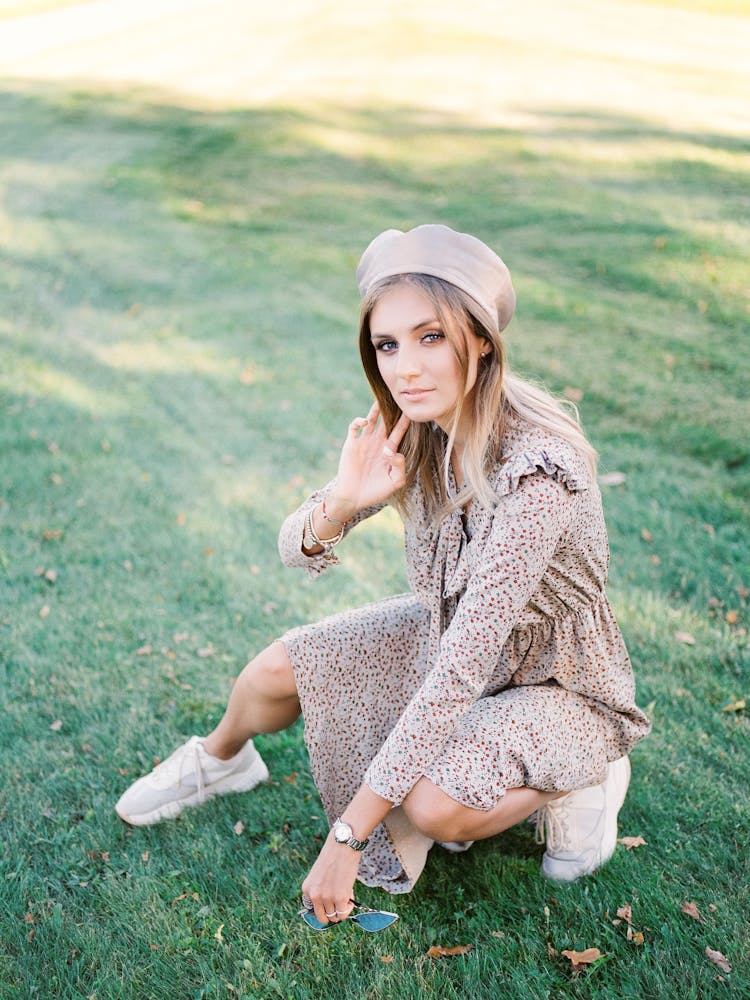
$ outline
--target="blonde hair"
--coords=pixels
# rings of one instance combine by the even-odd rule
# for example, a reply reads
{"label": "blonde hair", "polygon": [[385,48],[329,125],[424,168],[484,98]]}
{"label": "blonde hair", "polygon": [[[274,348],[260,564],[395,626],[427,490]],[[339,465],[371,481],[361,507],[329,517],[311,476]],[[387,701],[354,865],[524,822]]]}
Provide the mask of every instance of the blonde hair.
{"label": "blonde hair", "polygon": [[[431,301],[441,328],[457,359],[463,381],[463,388],[454,411],[446,445],[444,433],[432,423],[410,423],[400,448],[406,459],[407,478],[404,488],[392,499],[404,516],[409,516],[408,497],[415,482],[419,480],[424,496],[428,515],[434,522],[473,499],[489,510],[495,506],[497,498],[488,481],[489,474],[500,457],[507,419],[514,415],[568,442],[584,460],[593,478],[596,473],[597,453],[584,436],[575,407],[555,398],[543,388],[513,374],[508,368],[503,339],[498,329],[489,325],[487,316],[468,295],[459,288],[437,277],[421,274],[406,274],[386,278],[369,289],[362,301],[359,330],[359,349],[364,370],[389,433],[401,414],[379,371],[376,351],[371,341],[370,318],[373,308],[383,293],[401,283],[413,285]],[[470,430],[462,453],[464,484],[457,496],[450,499],[448,489],[450,460],[460,419],[467,405],[471,406]],[[493,349],[480,361],[473,393],[466,397],[469,372],[469,339],[474,336],[489,341]]]}

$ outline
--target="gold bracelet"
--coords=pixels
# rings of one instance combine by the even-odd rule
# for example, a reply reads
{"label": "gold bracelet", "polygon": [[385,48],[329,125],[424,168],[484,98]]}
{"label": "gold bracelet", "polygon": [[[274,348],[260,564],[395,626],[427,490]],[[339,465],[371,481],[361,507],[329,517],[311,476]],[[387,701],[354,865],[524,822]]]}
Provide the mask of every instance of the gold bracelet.
{"label": "gold bracelet", "polygon": [[[315,545],[323,549],[323,555],[327,558],[331,558],[333,547],[342,540],[344,533],[344,526],[340,528],[338,534],[331,539],[320,539],[313,525],[313,514],[315,507],[307,512],[304,535],[309,537]],[[306,544],[305,548],[310,548]]]}
{"label": "gold bracelet", "polygon": [[321,512],[324,519],[329,523],[339,528],[345,528],[349,524],[349,520],[341,521],[335,519],[329,516],[326,510],[325,499],[323,499],[321,507]]}

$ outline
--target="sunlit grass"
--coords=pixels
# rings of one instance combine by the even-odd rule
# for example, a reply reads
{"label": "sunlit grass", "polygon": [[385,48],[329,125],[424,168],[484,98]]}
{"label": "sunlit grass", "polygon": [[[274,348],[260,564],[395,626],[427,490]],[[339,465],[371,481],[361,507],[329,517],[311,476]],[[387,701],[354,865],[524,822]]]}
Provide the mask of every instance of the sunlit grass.
{"label": "sunlit grass", "polygon": [[[710,122],[708,95],[732,76],[697,66],[670,126],[644,96],[653,77],[637,78],[630,94],[641,110],[573,103],[564,58],[559,102],[530,86],[501,108],[502,76],[488,78],[485,105],[446,77],[386,107],[365,75],[391,45],[402,69],[411,44],[425,46],[410,79],[421,81],[431,52],[451,61],[450,33],[460,12],[439,10],[412,35],[359,34],[350,50],[318,26],[319,50],[289,52],[286,106],[196,107],[184,94],[99,92],[83,87],[14,83],[0,97],[0,302],[0,686],[3,701],[0,995],[6,997],[193,998],[320,996],[530,998],[746,997],[748,993],[748,711],[724,709],[748,694],[750,425],[747,260],[748,137]],[[127,831],[111,808],[124,786],[183,738],[218,721],[235,673],[251,653],[293,625],[407,588],[398,520],[386,513],[353,534],[334,573],[313,582],[280,566],[275,548],[278,524],[308,491],[333,476],[345,426],[369,404],[356,353],[356,260],[377,230],[442,220],[497,245],[512,267],[520,304],[508,340],[515,367],[576,399],[605,471],[623,471],[624,483],[602,488],[613,552],[610,594],[633,655],[641,703],[654,715],[655,731],[634,753],[634,782],[622,816],[622,833],[643,835],[648,846],[617,856],[598,877],[568,888],[541,881],[532,830],[525,825],[458,858],[434,852],[414,894],[393,900],[363,889],[365,902],[397,908],[402,919],[391,934],[313,936],[295,918],[298,890],[326,827],[309,772],[300,729],[261,740],[274,782],[249,796],[226,799],[160,828]],[[496,50],[497,13],[484,40],[466,23],[460,59],[482,65]],[[341,103],[318,80],[303,94],[311,60],[324,65],[338,44]],[[577,978],[547,944],[555,950],[599,946],[607,960]],[[636,947],[612,918],[626,901],[646,942]],[[357,3],[325,10],[339,25],[366,27]],[[469,943],[470,955],[434,962],[426,948]],[[705,946],[724,951],[734,968],[721,984]],[[515,75],[537,49],[520,47],[509,59]],[[680,913],[686,899],[698,902],[703,924]],[[682,70],[659,68],[675,96]]]}

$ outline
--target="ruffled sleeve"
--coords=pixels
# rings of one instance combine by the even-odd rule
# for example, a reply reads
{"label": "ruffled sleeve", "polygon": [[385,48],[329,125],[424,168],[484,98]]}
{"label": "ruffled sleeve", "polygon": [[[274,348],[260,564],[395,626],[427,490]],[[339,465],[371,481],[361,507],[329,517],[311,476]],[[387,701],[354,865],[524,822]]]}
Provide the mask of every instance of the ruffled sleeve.
{"label": "ruffled sleeve", "polygon": [[[281,560],[288,567],[303,567],[310,577],[317,577],[331,566],[340,563],[334,550],[328,557],[324,552],[309,557],[302,551],[302,540],[307,513],[325,499],[336,484],[335,478],[323,488],[313,493],[301,504],[299,508],[285,519],[279,532],[278,547]],[[382,503],[362,509],[347,525],[344,530],[344,537],[359,523],[382,509],[386,504]]]}

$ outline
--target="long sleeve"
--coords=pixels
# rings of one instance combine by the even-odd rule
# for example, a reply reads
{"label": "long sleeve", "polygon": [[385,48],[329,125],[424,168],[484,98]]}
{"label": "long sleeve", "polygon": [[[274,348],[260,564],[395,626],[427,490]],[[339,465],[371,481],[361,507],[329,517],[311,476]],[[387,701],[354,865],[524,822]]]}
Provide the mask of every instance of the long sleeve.
{"label": "long sleeve", "polygon": [[[303,567],[311,577],[315,577],[340,561],[334,552],[329,558],[324,553],[308,556],[302,551],[302,540],[307,513],[325,499],[335,485],[335,478],[321,489],[312,494],[291,514],[284,521],[279,532],[278,547],[282,562],[288,567]],[[359,523],[387,505],[383,503],[365,508],[352,518],[344,530],[344,537]]]}
{"label": "long sleeve", "polygon": [[552,476],[537,471],[524,477],[513,492],[501,497],[493,517],[492,529],[471,573],[451,623],[443,635],[437,661],[365,773],[365,783],[377,793],[398,806],[409,791],[433,761],[452,734],[459,720],[481,695],[500,658],[501,651],[517,619],[536,590],[559,543],[576,513],[576,493]]}

